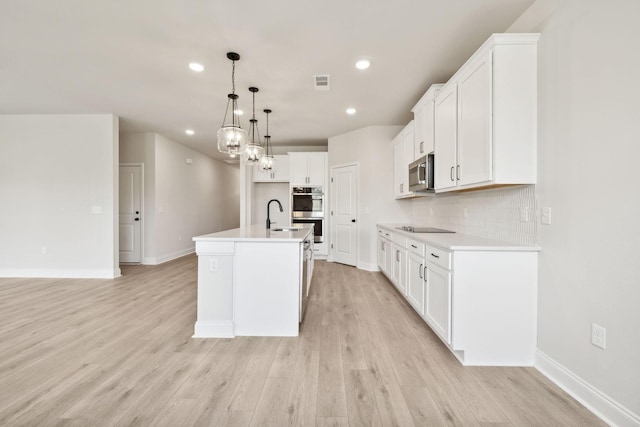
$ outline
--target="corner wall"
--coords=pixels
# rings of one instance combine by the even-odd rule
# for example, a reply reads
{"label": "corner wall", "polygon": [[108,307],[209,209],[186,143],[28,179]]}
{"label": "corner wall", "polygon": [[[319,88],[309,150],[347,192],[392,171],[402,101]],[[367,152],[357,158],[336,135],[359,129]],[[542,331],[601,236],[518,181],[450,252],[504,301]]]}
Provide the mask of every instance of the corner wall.
{"label": "corner wall", "polygon": [[112,278],[120,275],[118,259],[118,176],[116,167],[118,156],[118,118],[109,114],[94,115],[0,115],[0,198],[2,205],[0,221],[0,277],[49,277]]}
{"label": "corner wall", "polygon": [[[239,227],[239,171],[238,167],[211,158],[183,145],[157,134],[147,133],[143,134],[126,134],[122,136],[120,163],[145,163],[144,198],[145,202],[143,264],[158,264],[193,252],[195,247],[192,237],[203,234]],[[192,163],[188,164],[186,159],[191,159]]]}
{"label": "corner wall", "polygon": [[376,224],[387,222],[408,222],[411,214],[411,203],[407,200],[395,200],[393,191],[394,175],[394,157],[392,139],[402,130],[403,126],[372,126],[330,138],[328,144],[328,158],[329,168],[350,163],[359,163],[358,213],[358,256],[357,267],[366,270],[377,271],[376,242],[377,235]]}

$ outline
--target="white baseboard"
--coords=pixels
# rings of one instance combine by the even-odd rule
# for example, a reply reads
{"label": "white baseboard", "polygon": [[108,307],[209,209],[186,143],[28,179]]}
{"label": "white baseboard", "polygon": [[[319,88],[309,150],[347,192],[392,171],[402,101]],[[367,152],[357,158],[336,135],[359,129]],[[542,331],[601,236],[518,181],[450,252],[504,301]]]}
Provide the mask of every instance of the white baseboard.
{"label": "white baseboard", "polygon": [[624,427],[636,427],[640,426],[640,417],[615,401],[576,375],[541,351],[537,349],[536,354],[535,367],[544,375],[600,418],[607,423],[613,426]]}
{"label": "white baseboard", "polygon": [[234,338],[234,326],[232,321],[196,321],[192,338]]}
{"label": "white baseboard", "polygon": [[121,276],[120,268],[115,269],[0,269],[0,277],[41,278],[87,278],[112,279]]}
{"label": "white baseboard", "polygon": [[183,250],[168,254],[157,257],[146,257],[142,259],[142,265],[156,265],[164,263],[181,257],[190,254],[195,253],[195,247],[189,248]]}
{"label": "white baseboard", "polygon": [[380,271],[378,266],[375,264],[368,263],[358,262],[356,267],[359,269],[367,271],[374,272]]}

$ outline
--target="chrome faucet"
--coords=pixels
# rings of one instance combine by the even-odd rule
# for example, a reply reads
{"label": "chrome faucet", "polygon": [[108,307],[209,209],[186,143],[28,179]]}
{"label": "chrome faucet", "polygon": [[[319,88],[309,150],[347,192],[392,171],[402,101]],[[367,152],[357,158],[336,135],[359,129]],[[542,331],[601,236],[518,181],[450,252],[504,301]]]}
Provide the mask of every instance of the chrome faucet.
{"label": "chrome faucet", "polygon": [[279,200],[275,199],[272,199],[268,202],[267,207],[267,214],[266,225],[266,229],[270,229],[271,224],[270,217],[270,205],[272,202],[276,202],[278,204],[280,212],[283,212],[283,208]]}

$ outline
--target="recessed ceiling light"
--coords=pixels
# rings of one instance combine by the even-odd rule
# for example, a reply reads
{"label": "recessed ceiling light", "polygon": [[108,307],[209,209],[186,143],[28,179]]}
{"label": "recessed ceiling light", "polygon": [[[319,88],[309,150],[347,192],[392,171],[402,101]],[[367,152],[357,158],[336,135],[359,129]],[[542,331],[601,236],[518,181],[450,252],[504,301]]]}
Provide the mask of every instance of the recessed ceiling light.
{"label": "recessed ceiling light", "polygon": [[188,130],[185,130],[185,133],[188,135],[194,135],[195,131],[194,133],[194,130],[190,129],[186,129]]}
{"label": "recessed ceiling light", "polygon": [[189,68],[194,71],[197,72],[201,72],[204,70],[204,66],[202,64],[194,62],[190,62],[192,63],[189,63]]}
{"label": "recessed ceiling light", "polygon": [[356,113],[356,109],[354,108],[348,108],[346,111],[346,113],[350,115],[354,115]]}
{"label": "recessed ceiling light", "polygon": [[357,61],[355,65],[357,69],[364,70],[370,67],[370,61],[365,59]]}

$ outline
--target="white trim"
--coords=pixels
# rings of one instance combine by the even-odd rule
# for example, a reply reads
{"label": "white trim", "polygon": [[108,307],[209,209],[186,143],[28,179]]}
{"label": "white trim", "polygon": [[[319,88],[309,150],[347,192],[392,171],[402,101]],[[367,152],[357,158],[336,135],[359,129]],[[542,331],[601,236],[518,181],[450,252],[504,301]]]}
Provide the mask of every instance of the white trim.
{"label": "white trim", "polygon": [[[145,259],[150,259],[144,257],[145,252],[145,248],[144,244],[145,240],[145,227],[146,221],[145,214],[146,216],[145,205],[145,177],[144,162],[140,162],[136,163],[118,163],[118,176],[119,178],[120,166],[136,166],[140,167],[140,210],[141,208],[139,216],[141,220],[140,235],[140,254],[141,264],[145,265]],[[119,229],[119,207],[120,195],[118,190],[118,212],[116,213],[118,216],[118,231]],[[118,260],[119,260],[120,252],[118,247]],[[122,264],[138,264],[136,263],[127,263],[123,262]],[[118,233],[118,245],[119,247],[119,235]]]}
{"label": "white trim", "polygon": [[194,331],[192,338],[235,338],[233,321],[205,321],[199,320],[195,322]]}
{"label": "white trim", "polygon": [[156,265],[164,263],[190,254],[195,253],[195,247],[192,247],[178,251],[158,257],[151,257],[143,258],[142,263],[144,265]]}
{"label": "white trim", "polygon": [[636,427],[640,426],[640,417],[573,373],[553,359],[541,351],[537,349],[535,360],[535,368],[601,419],[612,426],[627,427]]}
{"label": "white trim", "polygon": [[111,279],[120,277],[121,273],[120,268],[112,269],[39,269],[0,269],[0,277],[29,278],[77,278],[81,279],[86,278]]}
{"label": "white trim", "polygon": [[376,272],[381,271],[378,266],[377,264],[369,263],[358,262],[356,267],[359,269],[372,272]]}

